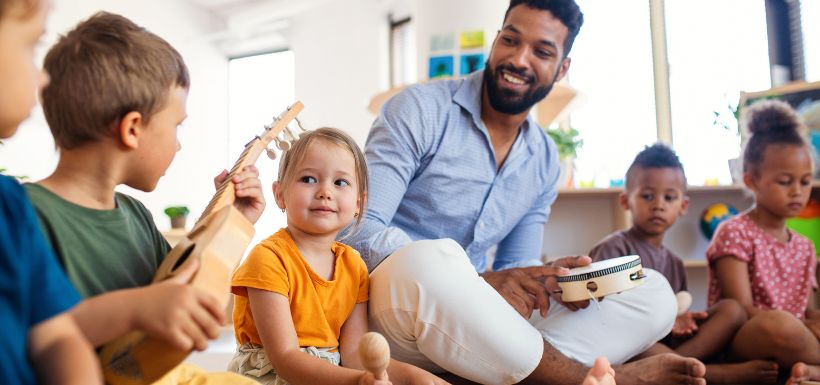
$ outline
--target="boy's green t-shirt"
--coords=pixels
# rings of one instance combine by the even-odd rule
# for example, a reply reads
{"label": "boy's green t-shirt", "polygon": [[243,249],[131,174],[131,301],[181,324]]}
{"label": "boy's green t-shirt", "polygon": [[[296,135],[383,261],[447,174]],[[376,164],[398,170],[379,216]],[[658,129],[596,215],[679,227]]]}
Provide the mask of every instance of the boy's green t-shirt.
{"label": "boy's green t-shirt", "polygon": [[79,206],[63,199],[42,186],[29,183],[24,186],[38,215],[44,233],[54,249],[69,278],[83,297],[90,297],[114,290],[137,287],[150,284],[157,269],[170,249],[169,244],[155,226],[151,214],[138,200],[125,194],[115,193],[116,208],[112,210],[97,210]]}

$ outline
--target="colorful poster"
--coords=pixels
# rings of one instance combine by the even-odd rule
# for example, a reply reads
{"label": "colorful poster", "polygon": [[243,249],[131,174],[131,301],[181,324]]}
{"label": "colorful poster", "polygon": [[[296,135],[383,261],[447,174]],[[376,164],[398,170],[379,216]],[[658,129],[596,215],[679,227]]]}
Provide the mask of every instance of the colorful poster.
{"label": "colorful poster", "polygon": [[452,77],[454,74],[454,56],[438,56],[430,57],[429,64],[428,77],[432,79],[444,77]]}
{"label": "colorful poster", "polygon": [[461,49],[484,48],[484,30],[478,30],[476,31],[467,31],[461,32],[459,41]]}
{"label": "colorful poster", "polygon": [[465,54],[461,55],[459,73],[462,76],[467,75],[471,73],[484,68],[485,63],[484,54],[482,53],[475,53],[473,54]]}
{"label": "colorful poster", "polygon": [[443,51],[452,51],[455,47],[455,38],[454,33],[450,32],[452,33],[435,34],[431,36],[430,41],[430,52]]}

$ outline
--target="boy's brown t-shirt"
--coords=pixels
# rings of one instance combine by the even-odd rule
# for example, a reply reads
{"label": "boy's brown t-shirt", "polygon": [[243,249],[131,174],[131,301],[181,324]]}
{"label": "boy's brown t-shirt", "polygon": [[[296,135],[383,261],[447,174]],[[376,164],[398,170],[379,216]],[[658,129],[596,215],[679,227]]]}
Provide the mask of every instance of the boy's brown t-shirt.
{"label": "boy's brown t-shirt", "polygon": [[683,262],[680,258],[663,246],[658,248],[639,238],[630,230],[622,230],[609,235],[597,243],[588,254],[594,262],[627,255],[640,255],[643,268],[654,269],[666,277],[675,293],[688,290],[685,270]]}

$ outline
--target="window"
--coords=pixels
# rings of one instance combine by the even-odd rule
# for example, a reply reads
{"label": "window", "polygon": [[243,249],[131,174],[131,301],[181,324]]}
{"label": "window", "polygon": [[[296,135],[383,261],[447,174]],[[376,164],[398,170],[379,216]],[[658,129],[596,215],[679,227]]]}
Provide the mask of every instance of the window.
{"label": "window", "polygon": [[820,26],[812,16],[820,15],[820,0],[801,0],[801,13],[802,23],[804,59],[806,75],[806,81],[812,82],[815,81],[820,81]]}
{"label": "window", "polygon": [[417,80],[417,68],[415,30],[411,17],[407,17],[396,21],[390,19],[390,86],[395,87],[415,83]]}
{"label": "window", "polygon": [[571,116],[571,125],[579,131],[585,145],[578,151],[576,185],[608,187],[611,180],[622,179],[628,166],[636,154],[646,145],[656,141],[656,126],[652,53],[648,1],[608,1],[578,0],[579,5],[584,13],[585,23],[574,44],[570,55],[572,61],[568,77],[569,83],[580,92],[583,101]]}
{"label": "window", "polygon": [[[727,160],[739,156],[740,142],[729,106],[737,104],[740,91],[757,91],[771,88],[764,0],[709,0],[657,1],[664,6],[671,109],[671,122],[673,146],[684,164],[689,181],[695,185],[710,183],[732,184]],[[658,140],[649,1],[607,2],[588,0],[577,0],[585,15],[585,22],[570,55],[573,61],[568,77],[569,83],[581,93],[583,102],[571,115],[571,126],[579,130],[585,146],[577,153],[575,185],[605,187],[622,179],[629,164],[643,147]],[[804,15],[817,14],[815,10],[804,7]],[[720,121],[733,125],[731,131],[723,128]],[[820,8],[820,0],[810,0],[815,8]],[[722,113],[721,119],[716,123],[715,112]],[[806,47],[812,44],[807,36]]]}
{"label": "window", "polygon": [[[264,126],[272,121],[272,117],[277,116],[295,101],[295,69],[293,51],[278,52],[231,59],[229,63],[229,82],[228,145],[230,162],[234,162],[244,149],[245,144],[264,130]],[[266,209],[257,224],[257,228],[268,230],[256,232],[252,245],[269,236],[272,231],[286,225],[285,215],[278,210],[268,181],[276,180],[278,172],[278,159],[271,161],[263,153],[257,164],[267,205]]]}
{"label": "window", "polygon": [[740,91],[760,91],[771,87],[765,7],[764,0],[690,0],[686,1],[665,1],[665,8],[667,32],[673,144],[684,165],[688,180],[694,185],[709,183],[732,184],[727,160],[740,156],[740,137],[732,130],[727,130],[715,122],[715,111],[723,114],[722,118],[734,128],[736,124],[732,119],[726,120],[726,115],[732,116],[727,105],[737,105]]}

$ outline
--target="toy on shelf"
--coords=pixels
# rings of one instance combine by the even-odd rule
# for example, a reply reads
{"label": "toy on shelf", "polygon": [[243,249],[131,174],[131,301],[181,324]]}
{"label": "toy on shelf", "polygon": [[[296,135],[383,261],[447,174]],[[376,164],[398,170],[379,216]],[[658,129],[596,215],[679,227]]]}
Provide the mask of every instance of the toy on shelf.
{"label": "toy on shelf", "polygon": [[720,223],[738,214],[738,211],[733,206],[723,203],[715,203],[705,208],[701,215],[700,224],[700,228],[703,234],[710,241],[714,233]]}

